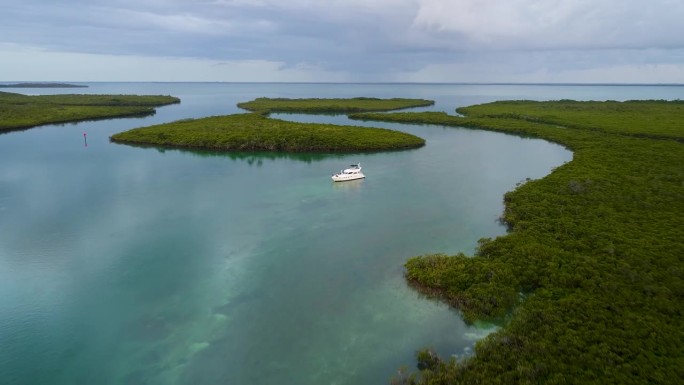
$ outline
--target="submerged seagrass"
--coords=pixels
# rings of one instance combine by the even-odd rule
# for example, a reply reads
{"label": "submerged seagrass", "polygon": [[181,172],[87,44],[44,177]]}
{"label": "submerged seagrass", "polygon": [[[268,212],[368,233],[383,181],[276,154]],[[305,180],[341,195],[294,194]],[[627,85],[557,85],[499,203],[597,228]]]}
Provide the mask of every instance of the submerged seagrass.
{"label": "submerged seagrass", "polygon": [[130,116],[142,116],[154,114],[154,107],[181,102],[178,98],[159,95],[99,95],[76,94],[56,95],[43,95],[31,96],[14,93],[0,92],[0,131],[7,131],[28,128],[46,124],[62,123]]}
{"label": "submerged seagrass", "polygon": [[406,278],[412,285],[459,308],[466,320],[508,316],[508,322],[502,329],[477,344],[475,357],[445,363],[427,350],[417,354],[422,375],[400,375],[396,383],[415,384],[528,383],[583,383],[612,384],[681,383],[684,379],[684,256],[684,136],[684,103],[678,101],[579,102],[565,100],[552,102],[515,101],[490,103],[457,109],[465,118],[434,112],[354,115],[360,119],[479,128],[539,137],[561,144],[574,151],[574,159],[541,180],[528,181],[504,196],[506,207],[502,218],[512,232],[496,239],[481,239],[476,257],[432,255],[413,258],[406,263]]}
{"label": "submerged seagrass", "polygon": [[139,128],[116,134],[111,137],[112,141],[122,143],[224,151],[270,151],[293,152],[353,152],[399,150],[419,147],[424,145],[424,140],[411,134],[385,129],[325,124],[299,123],[274,119],[256,113],[246,113],[223,116],[217,116],[199,119],[191,119]]}

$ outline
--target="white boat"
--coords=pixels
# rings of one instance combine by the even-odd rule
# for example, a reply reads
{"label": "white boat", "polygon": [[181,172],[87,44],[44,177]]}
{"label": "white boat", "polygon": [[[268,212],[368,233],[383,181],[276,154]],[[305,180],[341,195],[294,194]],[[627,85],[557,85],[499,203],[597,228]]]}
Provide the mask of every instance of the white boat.
{"label": "white boat", "polygon": [[338,173],[332,175],[332,180],[335,182],[339,182],[355,180],[365,178],[365,175],[361,171],[361,167],[360,163],[356,164],[353,164]]}

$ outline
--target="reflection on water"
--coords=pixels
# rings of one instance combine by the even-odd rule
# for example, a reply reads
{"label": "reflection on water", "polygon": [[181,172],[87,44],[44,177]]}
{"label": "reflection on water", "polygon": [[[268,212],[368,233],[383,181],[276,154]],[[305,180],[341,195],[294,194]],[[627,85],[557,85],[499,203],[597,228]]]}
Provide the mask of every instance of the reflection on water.
{"label": "reflection on water", "polygon": [[339,190],[357,190],[361,188],[363,184],[365,179],[359,179],[355,180],[340,182],[331,182],[334,189]]}
{"label": "reflection on water", "polygon": [[308,163],[329,159],[342,159],[348,157],[350,154],[338,153],[286,153],[259,151],[261,152],[247,152],[221,151],[198,149],[183,148],[167,146],[140,144],[111,142],[112,144],[144,149],[154,149],[160,153],[173,152],[180,152],[189,154],[199,157],[220,157],[244,161],[251,165],[255,164],[261,166],[265,160],[271,161],[284,160],[293,160]]}

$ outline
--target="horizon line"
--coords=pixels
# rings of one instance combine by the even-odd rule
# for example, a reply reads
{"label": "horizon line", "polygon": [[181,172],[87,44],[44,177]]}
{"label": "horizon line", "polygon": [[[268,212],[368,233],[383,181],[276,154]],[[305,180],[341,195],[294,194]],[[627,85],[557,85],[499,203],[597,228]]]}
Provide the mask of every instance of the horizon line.
{"label": "horizon line", "polygon": [[0,85],[10,85],[26,83],[40,84],[67,83],[198,83],[219,84],[223,83],[228,84],[338,84],[342,85],[347,84],[393,85],[521,85],[544,86],[684,86],[684,83],[627,83],[607,82],[603,83],[599,82],[388,82],[375,82],[369,81],[365,82],[307,81],[161,81],[127,80],[107,81],[109,80],[86,81],[80,81],[74,80],[70,81],[62,80],[38,81],[32,80],[22,80],[20,81],[0,81]]}

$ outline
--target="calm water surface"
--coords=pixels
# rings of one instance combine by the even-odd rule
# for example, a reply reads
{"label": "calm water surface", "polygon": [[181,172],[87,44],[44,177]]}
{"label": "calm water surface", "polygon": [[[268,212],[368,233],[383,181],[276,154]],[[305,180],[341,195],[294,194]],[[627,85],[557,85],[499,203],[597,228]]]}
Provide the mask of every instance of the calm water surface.
{"label": "calm water surface", "polygon": [[[47,126],[0,135],[0,384],[382,384],[402,365],[413,365],[414,350],[429,345],[445,356],[468,354],[475,342],[496,328],[490,325],[465,325],[456,313],[440,303],[422,298],[404,284],[402,265],[408,257],[428,253],[472,253],[478,239],[506,233],[496,220],[502,211],[502,196],[524,178],[540,178],[573,157],[566,149],[547,142],[482,131],[431,126],[371,124],[406,131],[426,138],[427,146],[416,150],[380,154],[330,155],[223,154],[137,148],[109,143],[109,135],[135,127],[187,118],[238,112],[235,103],[259,97],[416,97],[437,100],[432,110],[452,112],[454,107],[502,99],[593,99],[682,98],[682,87],[535,86],[307,84],[92,83],[88,89],[16,89],[21,93],[95,93],[170,94],[182,98],[182,104],[160,108],[154,117]],[[334,185],[328,175],[353,162],[362,162],[368,179]],[[281,115],[285,119],[347,123],[345,117]]]}

